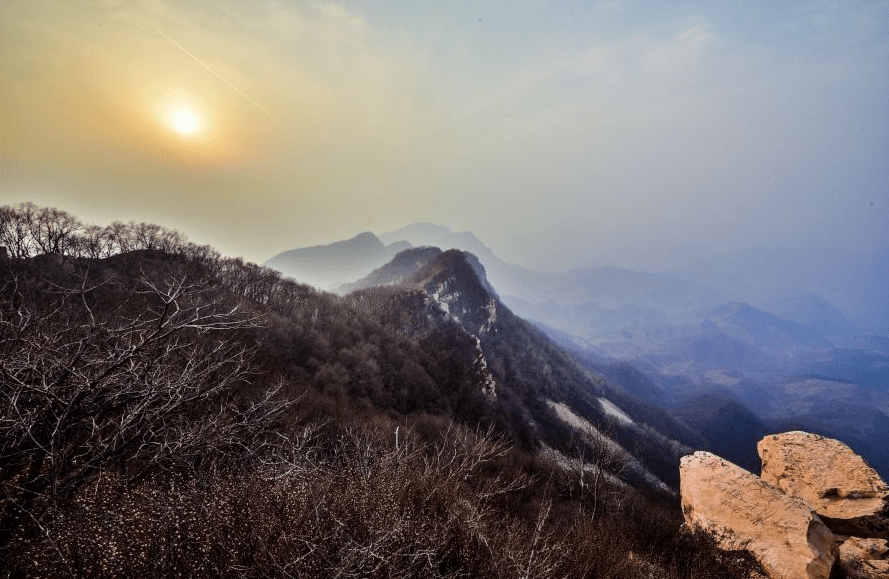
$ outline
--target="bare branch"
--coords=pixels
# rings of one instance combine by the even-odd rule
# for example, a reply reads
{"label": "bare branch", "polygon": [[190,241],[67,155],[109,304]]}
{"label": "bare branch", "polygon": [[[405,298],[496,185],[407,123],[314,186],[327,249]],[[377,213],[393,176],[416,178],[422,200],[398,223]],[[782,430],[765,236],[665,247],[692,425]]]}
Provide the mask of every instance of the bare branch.
{"label": "bare branch", "polygon": [[[0,492],[16,501],[0,505],[1,529],[11,533],[10,520],[27,511],[39,519],[51,504],[76,491],[107,469],[117,470],[131,485],[159,470],[184,468],[220,450],[250,447],[254,456],[262,453],[264,435],[290,405],[280,398],[280,384],[237,405],[229,392],[250,380],[254,350],[227,337],[232,331],[260,326],[262,320],[208,292],[209,280],[170,276],[158,281],[143,273],[136,291],[126,293],[127,299],[108,302],[105,287],[106,281],[87,283],[85,273],[78,285],[69,288],[45,282],[40,290],[23,286],[14,276],[2,288],[4,299],[0,315]],[[8,543],[8,537],[0,537],[0,545]],[[97,299],[106,307],[96,309]]]}

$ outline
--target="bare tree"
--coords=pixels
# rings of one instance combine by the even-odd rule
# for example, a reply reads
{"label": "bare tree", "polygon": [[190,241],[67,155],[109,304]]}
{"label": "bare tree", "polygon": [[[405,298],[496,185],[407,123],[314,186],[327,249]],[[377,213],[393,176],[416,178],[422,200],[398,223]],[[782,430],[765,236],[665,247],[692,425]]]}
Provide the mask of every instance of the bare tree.
{"label": "bare tree", "polygon": [[19,525],[30,520],[42,529],[41,520],[52,516],[55,506],[107,470],[115,470],[125,484],[132,485],[161,469],[188,468],[212,453],[236,445],[240,453],[287,405],[272,393],[249,402],[234,396],[232,388],[250,378],[252,351],[225,333],[258,325],[260,320],[207,295],[206,280],[190,281],[185,275],[157,280],[145,276],[120,300],[121,291],[105,292],[102,284],[89,286],[84,275],[79,287],[39,289],[26,275],[9,272],[0,290],[0,550],[8,546]]}
{"label": "bare tree", "polygon": [[[614,485],[607,479],[620,479],[629,472],[632,458],[623,447],[613,440],[613,427],[607,423],[594,425],[587,423],[586,427],[582,429],[574,445],[577,451],[576,463],[581,492],[589,497],[592,502],[592,514],[593,519],[606,515],[610,493],[610,489]],[[591,479],[587,477],[587,473],[591,473]]]}
{"label": "bare tree", "polygon": [[108,241],[112,254],[117,253],[125,253],[137,249],[135,239],[131,232],[133,226],[132,222],[128,225],[120,221],[114,221],[105,228],[105,235]]}
{"label": "bare tree", "polygon": [[90,225],[82,228],[80,232],[74,237],[71,245],[73,252],[76,256],[97,259],[108,257],[111,255],[111,246],[110,239],[107,237],[105,228],[95,225]]}
{"label": "bare tree", "polygon": [[29,224],[38,208],[32,203],[25,203],[17,206],[6,206],[0,207],[0,243],[6,247],[10,256],[14,258],[25,258],[30,257],[36,252]]}
{"label": "bare tree", "polygon": [[81,227],[81,223],[71,215],[66,212],[51,207],[41,207],[34,210],[27,222],[32,238],[38,249],[42,253],[47,253],[67,255],[76,234]]}

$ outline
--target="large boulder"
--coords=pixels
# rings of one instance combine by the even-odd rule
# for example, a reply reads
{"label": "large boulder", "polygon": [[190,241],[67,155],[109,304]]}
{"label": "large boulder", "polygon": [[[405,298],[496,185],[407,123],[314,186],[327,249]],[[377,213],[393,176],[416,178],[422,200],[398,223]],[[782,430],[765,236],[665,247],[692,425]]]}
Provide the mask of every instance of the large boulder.
{"label": "large boulder", "polygon": [[757,446],[762,463],[762,479],[776,486],[785,492],[803,499],[813,506],[826,525],[835,533],[865,538],[889,539],[889,487],[866,462],[846,445],[836,440],[804,432],[789,432],[764,437]]}
{"label": "large boulder", "polygon": [[769,576],[775,579],[829,579],[838,554],[837,539],[805,501],[784,493],[780,489],[732,463],[706,452],[697,452],[682,458],[680,466],[680,484],[682,507],[687,525],[709,530],[724,550],[746,549],[758,559]]}
{"label": "large boulder", "polygon": [[884,579],[889,578],[889,548],[885,541],[877,539],[862,539],[853,537],[840,544],[839,553],[841,565],[848,579]]}

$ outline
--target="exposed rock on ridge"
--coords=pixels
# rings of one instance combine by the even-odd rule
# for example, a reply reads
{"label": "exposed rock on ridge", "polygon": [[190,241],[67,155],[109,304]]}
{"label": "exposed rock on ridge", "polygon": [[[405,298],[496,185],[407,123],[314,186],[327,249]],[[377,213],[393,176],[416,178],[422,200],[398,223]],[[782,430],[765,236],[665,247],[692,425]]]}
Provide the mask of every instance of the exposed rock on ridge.
{"label": "exposed rock on ridge", "polygon": [[721,547],[730,550],[747,549],[756,556],[769,576],[775,579],[828,579],[837,557],[837,543],[834,536],[805,501],[789,495],[745,470],[710,453],[698,452],[682,458],[680,467],[682,507],[687,523],[692,526],[704,528],[715,535]]}
{"label": "exposed rock on ridge", "polygon": [[868,579],[889,578],[889,550],[885,541],[889,527],[889,487],[863,459],[839,441],[803,432],[765,436],[757,445],[763,463],[760,478],[713,454],[700,452],[682,459],[680,469],[682,504],[687,524],[710,530],[724,549],[746,548],[758,558],[769,576],[778,579],[811,579],[831,577],[837,561],[847,577]]}
{"label": "exposed rock on ridge", "polygon": [[869,538],[889,539],[889,487],[867,463],[847,446],[839,441],[803,432],[789,432],[764,437],[757,446],[762,463],[762,479],[773,484],[785,492],[802,498],[812,505],[834,533]]}

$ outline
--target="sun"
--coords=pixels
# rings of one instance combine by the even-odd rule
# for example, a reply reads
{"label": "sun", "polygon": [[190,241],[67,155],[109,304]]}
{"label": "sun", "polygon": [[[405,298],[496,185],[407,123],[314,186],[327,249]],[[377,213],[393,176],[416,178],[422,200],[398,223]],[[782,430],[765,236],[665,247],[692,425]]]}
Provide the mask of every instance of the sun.
{"label": "sun", "polygon": [[183,135],[190,135],[198,128],[198,120],[195,114],[186,109],[180,109],[172,116],[172,126],[177,132]]}

